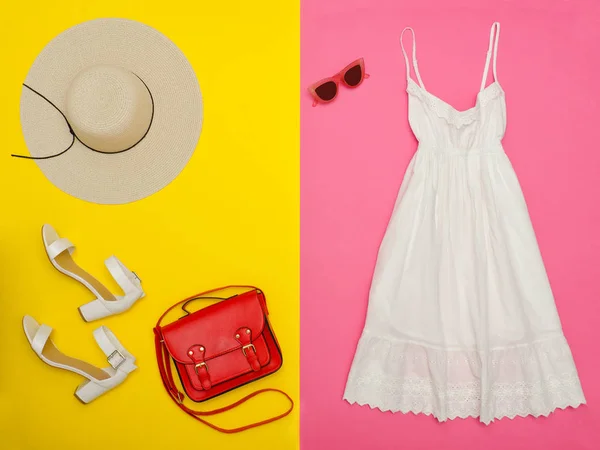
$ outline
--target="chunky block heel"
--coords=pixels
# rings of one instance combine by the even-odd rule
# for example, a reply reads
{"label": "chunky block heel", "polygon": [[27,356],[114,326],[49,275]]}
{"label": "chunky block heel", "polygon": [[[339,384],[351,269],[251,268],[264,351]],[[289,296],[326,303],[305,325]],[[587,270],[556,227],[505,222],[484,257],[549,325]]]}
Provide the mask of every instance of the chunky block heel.
{"label": "chunky block heel", "polygon": [[86,404],[89,403],[109,390],[111,389],[98,384],[92,381],[86,381],[80,385],[77,389],[74,394],[81,402]]}

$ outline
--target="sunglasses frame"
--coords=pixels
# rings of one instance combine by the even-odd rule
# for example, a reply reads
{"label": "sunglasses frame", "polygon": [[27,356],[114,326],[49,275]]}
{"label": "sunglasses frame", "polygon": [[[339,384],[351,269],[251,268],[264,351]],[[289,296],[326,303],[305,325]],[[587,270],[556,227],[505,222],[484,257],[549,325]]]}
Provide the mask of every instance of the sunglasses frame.
{"label": "sunglasses frame", "polygon": [[[317,106],[318,103],[329,103],[336,99],[338,95],[340,82],[349,88],[356,88],[362,84],[364,80],[370,76],[365,70],[364,58],[361,57],[346,66],[339,72],[332,76],[324,78],[315,83],[311,84],[307,89],[313,98],[313,107]],[[336,92],[333,98],[329,100],[325,100],[319,97],[315,89],[328,82],[333,82],[336,86]],[[358,84],[354,85],[355,86],[350,85],[345,81],[344,76],[346,72],[358,65],[361,69],[361,79]]]}

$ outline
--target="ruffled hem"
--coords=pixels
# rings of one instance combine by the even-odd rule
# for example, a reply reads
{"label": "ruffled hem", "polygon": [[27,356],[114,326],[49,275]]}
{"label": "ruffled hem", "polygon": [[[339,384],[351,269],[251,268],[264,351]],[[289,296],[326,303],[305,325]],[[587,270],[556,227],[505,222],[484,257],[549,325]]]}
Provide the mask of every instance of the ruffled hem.
{"label": "ruffled hem", "polygon": [[[480,414],[474,413],[459,414],[442,416],[433,411],[398,407],[397,409],[381,406],[369,401],[361,401],[344,396],[343,399],[351,405],[367,406],[371,409],[376,409],[382,412],[387,412],[431,416],[440,422],[445,422],[449,420],[462,419],[467,419],[471,418],[476,419],[480,418]],[[587,403],[584,399],[582,400],[574,400],[570,403],[562,405],[556,405],[549,408],[546,412],[540,411],[541,412],[527,411],[517,412],[511,415],[497,415],[487,421],[479,420],[486,425],[502,419],[508,419],[512,420],[517,417],[526,417],[531,416],[536,418],[541,417],[547,417],[558,410],[565,410],[568,408],[576,408]]]}
{"label": "ruffled hem", "polygon": [[545,340],[482,352],[463,350],[447,350],[410,342],[393,341],[364,333],[360,341],[350,373],[343,398],[351,404],[365,405],[384,411],[431,415],[441,422],[458,418],[477,418],[486,425],[498,419],[531,416],[547,416],[557,409],[576,408],[586,402],[568,344],[562,334]]}

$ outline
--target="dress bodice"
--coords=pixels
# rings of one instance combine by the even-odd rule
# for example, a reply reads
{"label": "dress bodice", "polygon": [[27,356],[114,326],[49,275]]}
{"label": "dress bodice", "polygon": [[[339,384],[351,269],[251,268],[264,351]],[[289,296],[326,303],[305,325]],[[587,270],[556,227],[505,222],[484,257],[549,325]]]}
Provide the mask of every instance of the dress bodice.
{"label": "dress bodice", "polygon": [[409,79],[407,90],[409,97],[409,123],[422,148],[430,148],[442,151],[450,149],[465,150],[499,146],[504,134],[506,126],[506,108],[504,98],[504,92],[497,82],[491,84],[478,94],[475,106],[465,111],[458,111],[450,105],[422,88],[413,81]]}
{"label": "dress bodice", "polygon": [[[407,91],[409,100],[408,105],[409,111],[408,115],[410,126],[419,143],[419,149],[426,149],[436,152],[455,152],[462,153],[474,150],[501,149],[501,143],[506,127],[506,108],[504,92],[497,80],[496,65],[496,57],[499,29],[499,25],[494,24],[490,34],[490,41],[481,86],[476,98],[475,106],[469,109],[460,111],[426,90],[419,72],[416,56],[416,44],[412,28],[405,28],[413,33],[412,61],[418,83],[411,78],[409,61],[401,37],[401,41],[407,72]],[[486,83],[492,54],[494,54],[493,63],[493,73],[494,81],[486,87]]]}

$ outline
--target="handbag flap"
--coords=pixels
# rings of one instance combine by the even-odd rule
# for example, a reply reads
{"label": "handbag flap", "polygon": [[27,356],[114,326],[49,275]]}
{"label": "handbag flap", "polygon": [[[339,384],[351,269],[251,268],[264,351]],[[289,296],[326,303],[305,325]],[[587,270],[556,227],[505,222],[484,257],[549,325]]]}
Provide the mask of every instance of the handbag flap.
{"label": "handbag flap", "polygon": [[250,328],[252,341],[256,340],[262,335],[265,323],[265,317],[262,303],[259,298],[257,291],[253,290],[209,306],[190,314],[162,327],[162,336],[165,344],[171,356],[177,361],[184,364],[192,364],[193,362],[188,355],[189,349],[195,345],[202,346],[206,349],[205,354],[205,361],[242,347],[236,339],[236,332],[241,328]]}

